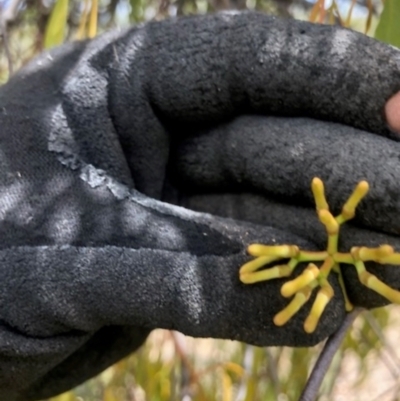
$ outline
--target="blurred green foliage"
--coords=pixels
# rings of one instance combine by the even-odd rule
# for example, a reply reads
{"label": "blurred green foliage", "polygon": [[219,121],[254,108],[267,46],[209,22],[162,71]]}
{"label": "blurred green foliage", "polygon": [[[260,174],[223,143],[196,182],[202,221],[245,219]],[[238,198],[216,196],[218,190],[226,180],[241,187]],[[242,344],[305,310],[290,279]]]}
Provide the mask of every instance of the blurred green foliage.
{"label": "blurred green foliage", "polygon": [[385,0],[385,4],[383,12],[382,12],[378,26],[376,30],[375,37],[380,40],[398,47],[400,48],[400,0]]}
{"label": "blurred green foliage", "polygon": [[[289,401],[298,399],[322,345],[310,348],[259,348],[231,341],[192,339],[173,332],[158,330],[153,332],[146,344],[136,353],[111,367],[97,377],[69,392],[56,397],[50,401],[170,401],[174,400],[191,401]],[[212,12],[223,9],[255,9],[277,15],[307,19],[313,22],[339,24],[372,35],[383,6],[381,0],[317,0],[313,1],[301,0],[55,0],[9,0],[3,3],[0,24],[3,47],[0,59],[0,82],[4,82],[12,69],[16,70],[43,49],[74,39],[90,38],[105,30],[147,20],[164,18],[169,16]],[[322,386],[320,400],[385,400],[396,400],[400,387],[400,362],[391,344],[398,342],[398,309],[391,307],[365,313],[356,320],[335,358]],[[400,0],[386,0],[376,34],[377,38],[400,47]],[[372,380],[373,386],[367,386]]]}
{"label": "blurred green foliage", "polygon": [[49,48],[63,43],[67,24],[69,0],[57,0],[51,13],[50,14],[46,29],[44,41],[44,47]]}
{"label": "blurred green foliage", "polygon": [[[71,391],[53,399],[50,401],[169,401],[173,400],[192,401],[281,401],[298,400],[306,382],[309,373],[323,344],[310,348],[293,348],[281,347],[261,348],[230,341],[188,338],[178,333],[161,330],[153,332],[146,344],[136,353],[108,369],[96,378]],[[396,400],[397,388],[400,363],[380,327],[393,327],[399,324],[396,315],[398,311],[392,307],[365,313],[357,319],[352,327],[325,378],[321,391],[320,400],[340,400],[338,383],[346,382],[346,400],[374,400],[374,394],[363,388],[365,381],[376,380],[375,368],[379,363],[382,371],[379,377],[385,377],[384,386],[375,383],[377,400],[384,400],[378,395],[389,388],[392,380],[393,390],[388,399]],[[345,368],[350,362],[358,368],[352,371],[351,381],[348,381]]]}
{"label": "blurred green foliage", "polygon": [[371,25],[376,23],[382,4],[380,0],[190,0],[0,0],[0,34],[3,44],[0,54],[0,83],[7,80],[10,70],[16,71],[36,54],[46,48],[71,40],[89,38],[106,30],[153,19],[160,19],[170,16],[205,13],[228,9],[251,9],[285,17],[294,17],[318,22],[345,25],[371,34]]}

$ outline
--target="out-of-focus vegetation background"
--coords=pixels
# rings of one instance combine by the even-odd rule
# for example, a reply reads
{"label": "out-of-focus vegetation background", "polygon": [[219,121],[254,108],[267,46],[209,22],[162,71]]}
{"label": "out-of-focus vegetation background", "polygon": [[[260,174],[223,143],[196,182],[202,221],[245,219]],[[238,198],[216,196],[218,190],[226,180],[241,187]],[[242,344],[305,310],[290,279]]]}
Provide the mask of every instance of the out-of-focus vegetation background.
{"label": "out-of-focus vegetation background", "polygon": [[[159,330],[153,332],[140,351],[111,367],[97,377],[73,390],[50,401],[248,401],[252,400],[293,401],[298,399],[322,345],[311,348],[259,348],[231,341],[189,338],[177,333]],[[230,9],[255,9],[286,18],[297,18],[319,23],[337,24],[357,30],[396,46],[400,47],[400,0],[0,0],[0,84],[43,49],[68,41],[93,37],[106,30],[145,21],[179,15],[207,13]],[[335,358],[323,384],[319,400],[352,401],[400,401],[400,359],[398,347],[400,340],[400,311],[398,307],[385,307],[372,312],[364,312],[356,321]]]}
{"label": "out-of-focus vegetation background", "polygon": [[[400,47],[400,25],[398,21],[400,0],[0,0],[0,37],[1,41],[0,64],[0,83],[6,81],[10,72],[16,71],[36,54],[45,48],[51,47],[67,41],[92,37],[106,30],[154,19],[160,19],[171,16],[193,14],[201,14],[230,9],[253,9],[288,18],[304,19],[320,23],[339,24],[372,35],[376,32],[380,38]],[[384,20],[376,30],[381,14]]]}

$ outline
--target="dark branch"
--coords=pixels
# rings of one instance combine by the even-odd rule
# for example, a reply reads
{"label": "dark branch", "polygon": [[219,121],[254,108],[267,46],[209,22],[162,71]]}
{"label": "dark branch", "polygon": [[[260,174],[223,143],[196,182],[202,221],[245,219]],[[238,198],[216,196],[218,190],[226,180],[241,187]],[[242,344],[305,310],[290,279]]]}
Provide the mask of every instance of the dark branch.
{"label": "dark branch", "polygon": [[348,314],[337,332],[330,336],[325,345],[313,369],[301,396],[299,401],[313,401],[317,399],[319,389],[334,356],[342,343],[343,339],[356,317],[360,314],[363,309],[361,308],[355,308],[352,312]]}

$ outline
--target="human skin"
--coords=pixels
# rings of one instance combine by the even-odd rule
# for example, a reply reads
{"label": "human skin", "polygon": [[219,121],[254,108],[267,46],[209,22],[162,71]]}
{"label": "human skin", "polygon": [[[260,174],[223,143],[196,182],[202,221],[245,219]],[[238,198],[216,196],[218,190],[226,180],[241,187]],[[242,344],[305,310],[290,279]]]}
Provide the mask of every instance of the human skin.
{"label": "human skin", "polygon": [[385,106],[385,116],[388,124],[391,129],[392,130],[397,133],[400,134],[400,92],[398,92],[392,96],[387,102]]}
{"label": "human skin", "polygon": [[[326,236],[316,217],[309,182],[318,175],[326,182],[328,200],[334,210],[340,207],[360,178],[369,180],[371,188],[354,222],[343,230],[341,247],[387,243],[399,248],[400,174],[399,150],[396,133],[389,129],[384,113],[386,101],[400,90],[399,51],[343,28],[280,20],[256,13],[237,13],[154,22],[122,32],[112,32],[90,41],[66,45],[38,57],[0,89],[0,161],[3,173],[0,178],[0,261],[0,399],[33,400],[49,397],[77,385],[138,348],[153,328],[175,329],[192,336],[234,339],[262,346],[283,345],[309,347],[336,331],[345,316],[344,303],[336,277],[329,277],[335,293],[314,333],[306,334],[302,326],[308,307],[283,327],[275,327],[272,318],[288,302],[280,296],[281,279],[248,287],[239,281],[239,267],[251,258],[245,252],[250,243],[290,243],[315,251],[325,247]],[[357,305],[370,308],[387,303],[385,299],[361,286],[352,268],[344,272],[350,298]],[[370,264],[368,268],[395,288],[400,288],[400,268]]]}

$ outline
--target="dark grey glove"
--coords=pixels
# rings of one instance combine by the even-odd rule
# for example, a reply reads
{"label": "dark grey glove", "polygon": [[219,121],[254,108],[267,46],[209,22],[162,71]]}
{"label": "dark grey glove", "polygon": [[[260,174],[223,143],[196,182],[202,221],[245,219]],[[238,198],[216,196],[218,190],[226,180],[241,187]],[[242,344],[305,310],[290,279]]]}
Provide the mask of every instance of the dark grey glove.
{"label": "dark grey glove", "polygon": [[[175,329],[189,335],[236,339],[258,345],[311,346],[336,331],[344,316],[344,303],[335,275],[330,280],[336,292],[314,334],[305,334],[302,325],[310,307],[306,307],[286,325],[277,329],[271,318],[288,303],[280,294],[281,279],[250,286],[239,282],[239,267],[250,259],[245,250],[250,243],[288,243],[315,250],[325,247],[326,236],[316,220],[309,184],[314,175],[326,180],[329,201],[337,209],[360,178],[370,180],[372,192],[361,206],[356,224],[344,233],[342,247],[388,243],[400,248],[397,236],[400,187],[397,183],[400,145],[386,126],[382,111],[386,100],[400,89],[400,52],[348,30],[293,21],[283,21],[251,12],[179,19],[152,23],[120,33],[112,32],[92,41],[71,44],[41,55],[0,89],[0,236],[0,399],[34,400],[51,396],[75,386],[138,348],[153,328]],[[383,303],[382,298],[361,287],[352,269],[345,272],[353,302],[369,308]],[[378,266],[381,278],[400,289],[400,268]],[[173,204],[212,213],[204,215]],[[315,119],[292,119],[296,115]],[[315,120],[330,120],[343,125]]]}

